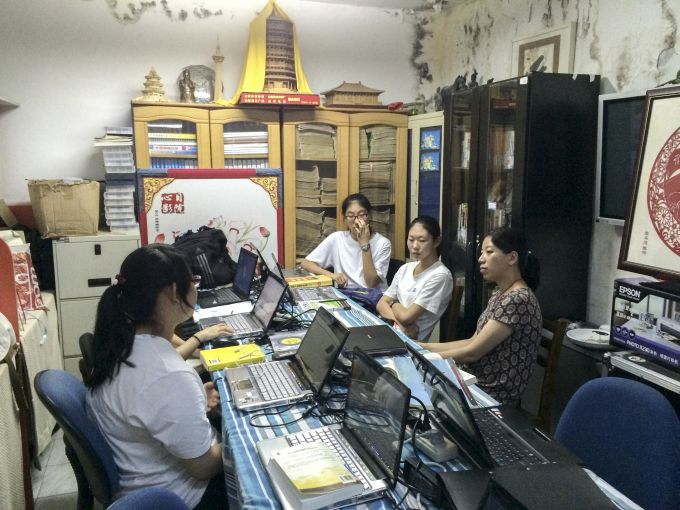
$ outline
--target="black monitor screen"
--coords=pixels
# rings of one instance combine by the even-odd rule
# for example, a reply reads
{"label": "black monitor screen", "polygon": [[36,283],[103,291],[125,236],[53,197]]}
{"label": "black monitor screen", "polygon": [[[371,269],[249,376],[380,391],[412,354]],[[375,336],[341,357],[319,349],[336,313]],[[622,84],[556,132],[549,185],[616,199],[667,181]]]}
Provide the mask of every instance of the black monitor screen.
{"label": "black monitor screen", "polygon": [[628,203],[633,186],[636,168],[636,159],[639,148],[645,103],[645,95],[622,98],[615,98],[602,100],[600,125],[601,137],[599,179],[600,179],[598,217],[603,220],[610,219],[624,221],[627,213]]}
{"label": "black monitor screen", "polygon": [[258,258],[259,256],[241,247],[237,270],[234,279],[233,286],[239,291],[243,293],[249,293],[255,271]]}

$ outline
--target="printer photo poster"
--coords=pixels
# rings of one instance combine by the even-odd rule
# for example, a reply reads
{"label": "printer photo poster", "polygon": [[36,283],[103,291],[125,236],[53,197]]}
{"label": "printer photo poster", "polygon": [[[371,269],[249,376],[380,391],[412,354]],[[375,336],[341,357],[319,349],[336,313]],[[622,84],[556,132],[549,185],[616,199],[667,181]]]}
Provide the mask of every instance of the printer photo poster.
{"label": "printer photo poster", "polygon": [[639,149],[636,179],[629,206],[619,260],[619,268],[650,275],[663,279],[680,279],[680,86],[648,90],[647,95],[641,145]]}
{"label": "printer photo poster", "polygon": [[194,231],[203,226],[222,229],[227,237],[229,253],[237,261],[241,247],[251,250],[259,249],[262,254],[270,259],[273,253],[283,264],[283,226],[282,173],[280,169],[169,169],[138,171],[138,195],[140,229],[142,244],[157,243],[172,244],[176,237],[190,229]]}

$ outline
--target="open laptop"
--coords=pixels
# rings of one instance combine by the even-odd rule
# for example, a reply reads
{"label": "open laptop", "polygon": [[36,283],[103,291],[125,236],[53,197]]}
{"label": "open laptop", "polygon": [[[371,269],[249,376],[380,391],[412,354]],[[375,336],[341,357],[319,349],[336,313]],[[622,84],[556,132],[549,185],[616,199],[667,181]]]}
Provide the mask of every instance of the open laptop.
{"label": "open laptop", "polygon": [[202,308],[208,308],[217,306],[226,305],[249,300],[250,292],[255,273],[258,256],[245,248],[241,248],[234,278],[232,284],[211,289],[199,289],[197,303]]}
{"label": "open laptop", "polygon": [[247,313],[236,314],[205,318],[198,321],[202,329],[218,323],[225,323],[233,329],[234,333],[225,338],[231,340],[250,337],[263,336],[269,328],[284,295],[287,284],[275,276],[271,274],[267,279],[258,298],[254,304],[252,310]]}
{"label": "open laptop", "polygon": [[415,349],[409,349],[417,364],[428,373],[427,377],[433,390],[431,397],[434,413],[429,414],[443,432],[449,435],[459,446],[464,455],[479,468],[492,468],[500,466],[517,465],[525,466],[555,462],[575,464],[579,462],[577,457],[534,427],[517,409],[507,406],[501,406],[490,408],[472,408],[464,392],[445,375],[421,353]]}
{"label": "open laptop", "polygon": [[392,356],[404,354],[408,352],[405,342],[399,336],[390,326],[385,324],[381,325],[363,326],[350,328],[350,333],[343,349],[343,355],[348,358],[352,358],[355,347],[358,347],[365,352],[373,356]]}
{"label": "open laptop", "polygon": [[224,373],[230,388],[235,407],[243,411],[250,411],[278,406],[315,398],[321,391],[326,383],[349,332],[334,316],[324,309],[320,309],[313,320],[292,360],[283,360],[226,369]]}
{"label": "open laptop", "polygon": [[363,482],[364,488],[362,494],[333,506],[343,506],[357,504],[382,497],[389,488],[394,488],[398,476],[410,397],[410,390],[368,355],[357,349],[355,354],[343,419],[342,423],[299,432],[258,442],[257,449],[261,461],[269,473],[273,488],[285,508],[290,506],[277,480],[277,475],[270,470],[269,461],[274,451],[304,442],[323,441],[338,453],[352,474]]}

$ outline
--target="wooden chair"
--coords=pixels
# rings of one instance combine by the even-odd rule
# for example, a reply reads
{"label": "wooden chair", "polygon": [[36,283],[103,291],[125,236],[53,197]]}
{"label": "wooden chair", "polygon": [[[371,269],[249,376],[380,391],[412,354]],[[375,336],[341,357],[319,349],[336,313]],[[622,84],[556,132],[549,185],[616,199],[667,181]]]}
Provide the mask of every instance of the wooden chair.
{"label": "wooden chair", "polygon": [[464,291],[464,287],[461,285],[455,285],[452,295],[452,297],[444,316],[446,317],[445,326],[442,332],[442,340],[453,340],[458,339],[457,334],[457,323],[459,318],[462,299]]}
{"label": "wooden chair", "polygon": [[568,323],[567,319],[559,319],[555,320],[543,319],[543,334],[540,341],[538,355],[536,363],[544,369],[544,374],[541,388],[540,397],[537,415],[532,416],[533,421],[545,432],[550,432],[551,426],[552,410],[552,406],[559,358],[564,337]]}

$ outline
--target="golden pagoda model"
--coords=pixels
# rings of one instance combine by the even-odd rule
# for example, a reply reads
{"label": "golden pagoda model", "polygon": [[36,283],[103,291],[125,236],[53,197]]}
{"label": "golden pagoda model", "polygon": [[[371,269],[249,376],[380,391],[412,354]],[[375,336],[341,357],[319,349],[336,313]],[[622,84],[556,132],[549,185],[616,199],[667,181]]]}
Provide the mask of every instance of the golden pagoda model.
{"label": "golden pagoda model", "polygon": [[160,77],[152,66],[149,72],[145,77],[144,88],[142,91],[144,95],[134,99],[136,101],[163,102],[167,102],[168,100],[164,92]]}
{"label": "golden pagoda model", "polygon": [[238,89],[230,101],[222,100],[216,102],[223,104],[270,104],[316,106],[320,103],[319,96],[312,93],[302,68],[294,25],[274,0],[269,0],[258,16],[251,22],[246,59]]}
{"label": "golden pagoda model", "polygon": [[348,83],[344,81],[338,87],[322,93],[325,97],[324,107],[351,107],[386,108],[377,98],[384,91],[367,87],[360,82],[354,83]]}

